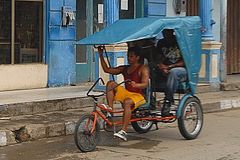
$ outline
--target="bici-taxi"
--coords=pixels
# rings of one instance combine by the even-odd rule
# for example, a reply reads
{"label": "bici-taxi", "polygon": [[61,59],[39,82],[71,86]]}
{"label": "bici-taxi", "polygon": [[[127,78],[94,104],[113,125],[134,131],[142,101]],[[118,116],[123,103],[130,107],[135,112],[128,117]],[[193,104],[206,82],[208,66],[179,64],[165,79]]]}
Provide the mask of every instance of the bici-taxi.
{"label": "bici-taxi", "polygon": [[[157,18],[143,18],[118,20],[111,25],[96,33],[76,42],[77,45],[85,45],[100,46],[121,44],[124,43],[128,45],[137,45],[141,47],[145,58],[147,59],[150,70],[150,76],[149,85],[145,93],[146,103],[135,109],[132,113],[130,122],[135,131],[142,134],[148,132],[155,123],[157,129],[158,128],[157,123],[172,123],[177,120],[179,130],[181,134],[185,139],[189,140],[197,138],[201,131],[203,124],[203,113],[201,103],[199,99],[195,94],[198,81],[198,77],[201,64],[201,19],[197,16],[189,16],[185,17]],[[164,97],[156,100],[157,94],[164,92],[164,85],[161,84],[157,78],[156,67],[154,62],[155,56],[156,43],[157,39],[161,39],[162,31],[166,29],[170,29],[174,31],[181,55],[183,59],[187,73],[187,79],[183,82],[179,83],[174,98],[174,103],[171,107],[171,116],[162,116],[161,110],[151,108],[159,108],[155,105],[162,105]],[[82,152],[86,152],[93,151],[96,147],[100,138],[100,126],[99,118],[104,121],[103,129],[107,130],[111,129],[115,134],[116,130],[116,126],[123,124],[122,120],[113,120],[114,115],[118,115],[123,113],[123,109],[111,109],[105,108],[103,104],[98,104],[98,99],[107,93],[96,94],[93,90],[98,83],[104,83],[102,78],[100,76],[86,94],[94,99],[93,109],[91,113],[82,115],[76,125],[74,133],[74,139],[77,146]],[[124,81],[118,85],[126,83]],[[106,50],[104,54],[108,54]],[[109,117],[111,114],[111,120]]]}

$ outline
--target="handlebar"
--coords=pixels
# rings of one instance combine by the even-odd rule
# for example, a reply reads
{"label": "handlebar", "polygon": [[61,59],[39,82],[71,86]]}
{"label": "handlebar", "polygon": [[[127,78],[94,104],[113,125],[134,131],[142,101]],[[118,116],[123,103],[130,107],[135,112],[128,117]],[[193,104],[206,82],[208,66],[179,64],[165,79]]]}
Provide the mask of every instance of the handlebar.
{"label": "handlebar", "polygon": [[102,78],[98,78],[97,80],[88,91],[87,94],[87,96],[92,97],[90,96],[99,97],[103,95],[104,95],[104,93],[99,95],[91,95],[89,94],[100,80],[101,80],[102,84],[104,85],[105,84]]}

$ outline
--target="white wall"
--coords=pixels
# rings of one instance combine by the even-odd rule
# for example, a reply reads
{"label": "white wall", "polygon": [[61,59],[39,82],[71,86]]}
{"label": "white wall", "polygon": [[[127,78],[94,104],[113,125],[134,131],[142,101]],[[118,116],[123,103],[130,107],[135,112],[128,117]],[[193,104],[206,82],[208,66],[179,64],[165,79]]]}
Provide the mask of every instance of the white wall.
{"label": "white wall", "polygon": [[0,91],[8,90],[25,89],[38,88],[42,88],[47,86],[47,79],[48,72],[47,65],[43,64],[17,64],[15,65],[0,65],[0,76],[1,74],[0,83]]}

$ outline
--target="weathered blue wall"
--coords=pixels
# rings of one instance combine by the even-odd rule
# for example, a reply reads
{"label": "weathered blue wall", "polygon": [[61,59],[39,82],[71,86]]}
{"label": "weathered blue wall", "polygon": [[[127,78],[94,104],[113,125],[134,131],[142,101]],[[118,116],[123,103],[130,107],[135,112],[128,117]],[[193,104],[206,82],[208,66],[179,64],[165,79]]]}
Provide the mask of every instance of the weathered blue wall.
{"label": "weathered blue wall", "polygon": [[46,62],[48,65],[48,86],[58,86],[74,84],[76,80],[76,65],[75,67],[76,59],[76,50],[74,45],[76,32],[76,28],[75,24],[66,27],[62,27],[62,6],[68,6],[72,7],[73,11],[76,12],[76,0],[47,0],[47,20],[46,27],[47,31],[46,40]]}
{"label": "weathered blue wall", "polygon": [[166,15],[166,0],[145,0],[144,5],[145,3],[144,10],[144,16],[147,17],[165,17]]}
{"label": "weathered blue wall", "polygon": [[[48,86],[59,86],[68,85],[76,83],[76,50],[74,45],[76,34],[76,28],[75,24],[67,27],[62,27],[62,6],[71,6],[74,12],[76,11],[76,0],[46,0],[46,37],[45,42],[46,50],[45,59],[48,66]],[[144,0],[144,17],[162,17],[166,16],[166,0]],[[112,1],[104,0],[106,8],[106,2],[112,5]],[[110,17],[113,16],[111,12],[107,13]]]}

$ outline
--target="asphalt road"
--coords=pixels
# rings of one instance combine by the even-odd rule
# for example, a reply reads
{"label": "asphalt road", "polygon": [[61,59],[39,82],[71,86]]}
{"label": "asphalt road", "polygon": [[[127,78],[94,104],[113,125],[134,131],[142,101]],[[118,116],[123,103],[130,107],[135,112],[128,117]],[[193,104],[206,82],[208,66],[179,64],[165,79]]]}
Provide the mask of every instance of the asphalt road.
{"label": "asphalt road", "polygon": [[178,129],[176,122],[169,125],[159,123],[159,130],[155,130],[141,135],[131,130],[128,137],[128,142],[124,142],[118,139],[114,139],[111,132],[102,132],[100,144],[97,147],[96,151],[87,153],[81,153],[74,144],[73,136],[60,137],[29,142],[0,148],[0,160],[77,160],[82,159],[86,160],[97,159],[112,160],[110,159],[119,160],[129,159],[134,160],[146,160],[150,159],[163,160],[240,160],[240,110],[232,110],[230,111],[204,114],[204,124],[203,129],[199,137],[194,140],[185,140],[181,135]]}

